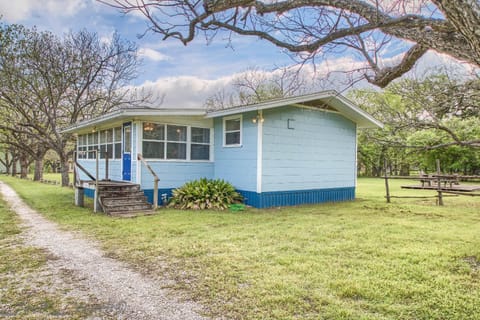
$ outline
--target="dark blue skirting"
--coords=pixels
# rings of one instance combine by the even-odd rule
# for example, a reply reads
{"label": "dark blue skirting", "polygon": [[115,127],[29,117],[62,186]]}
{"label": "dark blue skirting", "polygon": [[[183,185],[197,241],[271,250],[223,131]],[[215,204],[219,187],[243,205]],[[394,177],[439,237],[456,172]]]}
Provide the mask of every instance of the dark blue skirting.
{"label": "dark blue skirting", "polygon": [[[335,202],[346,201],[355,199],[355,187],[344,187],[342,188],[316,189],[308,190],[284,191],[258,193],[249,191],[237,190],[245,199],[245,204],[258,208],[263,208],[300,205],[305,204],[310,204],[328,202]],[[165,189],[159,189],[158,192],[159,205],[163,205],[162,195],[166,194],[169,199],[172,195],[172,188]],[[148,202],[153,203],[153,189],[146,189],[148,190],[143,190],[145,195],[147,196]],[[85,196],[92,197],[94,196],[94,189],[85,189]]]}
{"label": "dark blue skirting", "polygon": [[256,193],[256,192],[237,190],[245,199],[245,204],[258,208],[263,208],[300,205],[305,204],[310,204],[328,202],[335,202],[353,200],[355,199],[355,187],[345,187],[343,188],[315,189],[311,190],[282,191],[276,192],[270,192]]}

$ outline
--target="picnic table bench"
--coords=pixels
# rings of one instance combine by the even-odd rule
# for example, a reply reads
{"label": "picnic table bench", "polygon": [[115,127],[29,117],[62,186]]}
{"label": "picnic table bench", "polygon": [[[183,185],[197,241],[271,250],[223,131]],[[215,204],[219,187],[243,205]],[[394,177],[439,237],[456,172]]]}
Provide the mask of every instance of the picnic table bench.
{"label": "picnic table bench", "polygon": [[432,186],[432,181],[436,184],[440,183],[441,184],[443,183],[444,186],[446,189],[447,183],[451,189],[453,184],[458,185],[460,181],[459,180],[459,176],[457,175],[442,175],[432,174],[434,175],[421,174],[419,178],[420,182],[422,183],[422,187],[425,187],[425,183],[428,186]]}

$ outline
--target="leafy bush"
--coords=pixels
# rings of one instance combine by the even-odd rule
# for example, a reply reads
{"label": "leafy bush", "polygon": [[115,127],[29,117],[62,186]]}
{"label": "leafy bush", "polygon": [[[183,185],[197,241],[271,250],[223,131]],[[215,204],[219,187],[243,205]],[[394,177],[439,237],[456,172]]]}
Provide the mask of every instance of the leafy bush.
{"label": "leafy bush", "polygon": [[241,195],[235,191],[234,187],[229,183],[220,179],[209,179],[204,178],[185,183],[181,188],[173,190],[173,195],[170,201],[169,206],[181,209],[210,209],[223,210],[228,208],[231,203],[240,203],[243,199]]}

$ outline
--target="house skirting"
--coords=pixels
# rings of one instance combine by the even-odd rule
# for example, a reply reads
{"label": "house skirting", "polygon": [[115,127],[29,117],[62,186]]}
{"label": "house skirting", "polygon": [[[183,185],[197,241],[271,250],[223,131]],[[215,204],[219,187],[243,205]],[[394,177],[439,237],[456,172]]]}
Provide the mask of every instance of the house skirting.
{"label": "house skirting", "polygon": [[[355,198],[355,187],[344,187],[342,188],[316,189],[306,190],[285,191],[257,193],[249,191],[237,190],[245,199],[245,204],[258,208],[263,208],[300,205],[305,204],[311,204],[329,202],[336,202],[354,200]],[[159,205],[163,205],[162,195],[166,195],[169,199],[172,195],[172,188],[165,189],[159,189],[158,192]],[[153,203],[153,189],[145,189],[143,193],[147,196],[148,202]],[[85,189],[85,195],[93,198],[94,190],[90,189]]]}
{"label": "house skirting", "polygon": [[311,204],[327,202],[335,202],[346,201],[355,199],[355,187],[344,187],[342,188],[316,189],[306,190],[283,191],[273,192],[267,192],[259,193],[248,191],[237,190],[245,199],[245,204],[258,208],[263,208],[300,205],[305,204]]}

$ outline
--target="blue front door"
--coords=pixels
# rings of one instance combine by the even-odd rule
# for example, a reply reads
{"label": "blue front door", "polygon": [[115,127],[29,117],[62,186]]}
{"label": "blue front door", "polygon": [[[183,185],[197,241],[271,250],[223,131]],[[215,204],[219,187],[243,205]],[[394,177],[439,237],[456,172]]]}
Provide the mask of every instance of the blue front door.
{"label": "blue front door", "polygon": [[123,141],[122,164],[122,179],[125,181],[131,181],[131,164],[132,142],[132,129],[131,122],[123,123]]}

